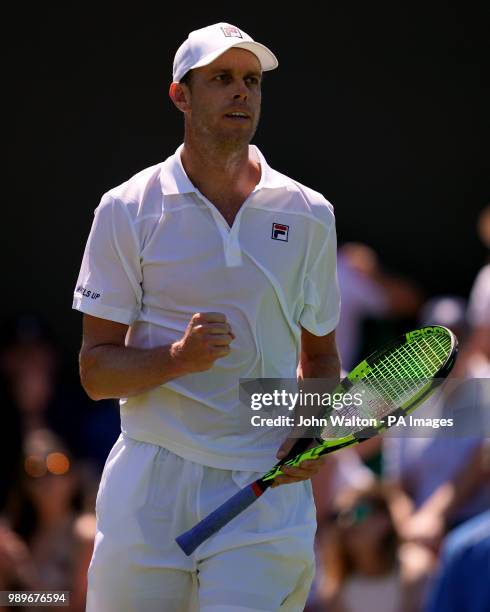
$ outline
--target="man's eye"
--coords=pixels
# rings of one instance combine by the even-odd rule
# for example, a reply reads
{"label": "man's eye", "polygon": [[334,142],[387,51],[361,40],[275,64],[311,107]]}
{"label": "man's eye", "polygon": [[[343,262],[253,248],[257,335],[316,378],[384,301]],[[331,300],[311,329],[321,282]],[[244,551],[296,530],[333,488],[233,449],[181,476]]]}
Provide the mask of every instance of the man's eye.
{"label": "man's eye", "polygon": [[248,77],[247,81],[250,83],[254,84],[254,85],[259,83],[259,82],[258,78],[254,77]]}

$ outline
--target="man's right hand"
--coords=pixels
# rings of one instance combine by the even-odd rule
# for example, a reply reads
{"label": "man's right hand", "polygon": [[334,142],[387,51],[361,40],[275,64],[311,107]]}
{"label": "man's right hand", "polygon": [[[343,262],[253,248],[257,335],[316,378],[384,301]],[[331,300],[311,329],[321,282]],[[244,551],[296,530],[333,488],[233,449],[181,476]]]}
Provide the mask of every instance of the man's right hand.
{"label": "man's right hand", "polygon": [[226,321],[226,317],[223,313],[210,312],[194,314],[186,329],[183,338],[171,345],[170,353],[172,357],[186,373],[191,373],[209,370],[217,359],[228,356],[231,350],[229,345],[235,337],[230,325]]}
{"label": "man's right hand", "polygon": [[200,313],[193,316],[181,339],[171,344],[149,348],[126,346],[126,336],[130,326],[84,314],[84,330],[82,347],[80,353],[80,374],[82,385],[91,399],[96,400],[111,398],[127,398],[149,391],[181,376],[195,372],[209,370],[217,359],[227,356],[230,352],[230,344],[235,337],[223,313]]}

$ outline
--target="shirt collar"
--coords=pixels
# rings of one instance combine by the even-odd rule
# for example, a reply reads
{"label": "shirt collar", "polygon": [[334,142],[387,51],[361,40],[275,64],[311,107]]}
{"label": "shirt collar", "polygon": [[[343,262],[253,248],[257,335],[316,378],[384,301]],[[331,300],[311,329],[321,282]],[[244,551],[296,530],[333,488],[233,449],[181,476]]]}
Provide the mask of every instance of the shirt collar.
{"label": "shirt collar", "polygon": [[160,173],[160,181],[163,195],[173,195],[197,192],[197,188],[193,184],[188,177],[183,167],[181,159],[181,152],[184,146],[182,143],[177,150],[174,155],[170,156],[162,165]]}
{"label": "shirt collar", "polygon": [[[163,195],[172,195],[198,192],[197,188],[192,183],[186,173],[182,164],[181,155],[184,146],[182,143],[176,151],[174,155],[170,156],[162,165],[160,173],[160,182]],[[268,164],[265,158],[257,146],[250,144],[250,152],[255,155],[261,166],[261,178],[254,191],[262,189],[273,189],[286,188],[289,183],[288,178],[271,168]]]}

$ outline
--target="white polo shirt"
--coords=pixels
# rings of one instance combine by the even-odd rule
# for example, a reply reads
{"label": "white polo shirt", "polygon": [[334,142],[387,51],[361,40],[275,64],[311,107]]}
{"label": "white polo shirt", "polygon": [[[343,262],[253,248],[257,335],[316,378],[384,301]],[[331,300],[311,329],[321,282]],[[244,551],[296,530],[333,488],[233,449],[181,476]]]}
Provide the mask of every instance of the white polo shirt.
{"label": "white polo shirt", "polygon": [[169,344],[181,338],[194,312],[224,312],[236,336],[229,357],[218,359],[210,370],[181,377],[148,392],[120,400],[122,431],[132,438],[164,446],[180,456],[205,465],[225,469],[266,471],[274,461],[275,454],[286,433],[284,429],[266,430],[250,426],[251,409],[238,401],[239,378],[295,378],[302,326],[319,337],[336,329],[340,303],[336,270],[336,236],[333,209],[323,196],[270,168],[258,148],[251,144],[250,151],[261,164],[261,180],[239,210],[231,229],[216,207],[192,185],[181,163],[182,146],[164,162],[141,171],[126,182],[105,194],[96,210],[75,291],[73,308],[88,314],[130,325],[126,340],[128,346],[148,348]]}

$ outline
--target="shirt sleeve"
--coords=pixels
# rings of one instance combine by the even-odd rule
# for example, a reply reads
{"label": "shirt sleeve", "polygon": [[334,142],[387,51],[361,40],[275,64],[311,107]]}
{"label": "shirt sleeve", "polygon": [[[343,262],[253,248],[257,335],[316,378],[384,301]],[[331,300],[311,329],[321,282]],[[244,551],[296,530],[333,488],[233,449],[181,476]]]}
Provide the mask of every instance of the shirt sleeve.
{"label": "shirt sleeve", "polygon": [[126,207],[105,194],[95,212],[95,216],[85,249],[73,299],[73,308],[90,315],[129,325],[137,318],[141,307],[142,291],[142,276],[138,240]]}
{"label": "shirt sleeve", "polygon": [[337,241],[334,223],[330,228],[322,244],[318,255],[312,266],[307,272],[304,285],[304,306],[299,321],[304,329],[317,336],[325,336],[337,327],[340,314],[340,295],[337,274]]}

